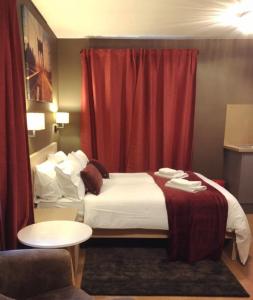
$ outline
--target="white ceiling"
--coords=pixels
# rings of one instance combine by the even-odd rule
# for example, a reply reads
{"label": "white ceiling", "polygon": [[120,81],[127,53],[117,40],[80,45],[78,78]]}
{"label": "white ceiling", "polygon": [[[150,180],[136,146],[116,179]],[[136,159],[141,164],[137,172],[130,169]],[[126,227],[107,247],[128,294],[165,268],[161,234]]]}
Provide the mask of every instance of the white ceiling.
{"label": "white ceiling", "polygon": [[253,34],[249,35],[245,35],[232,26],[225,26],[217,22],[217,17],[237,0],[133,0],[31,0],[40,12],[58,38],[74,38],[97,37],[120,37],[125,38],[129,37],[138,38],[253,38]]}

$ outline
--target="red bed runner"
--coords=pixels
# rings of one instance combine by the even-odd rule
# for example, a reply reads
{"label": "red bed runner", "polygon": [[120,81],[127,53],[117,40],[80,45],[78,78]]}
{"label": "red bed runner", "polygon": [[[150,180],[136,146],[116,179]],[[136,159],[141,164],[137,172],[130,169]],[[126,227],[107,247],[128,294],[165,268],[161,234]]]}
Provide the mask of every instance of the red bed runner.
{"label": "red bed runner", "polygon": [[163,186],[168,179],[156,176],[152,173],[149,173],[154,179],[165,195],[167,212],[169,223],[169,232],[168,247],[170,260],[179,260],[192,262],[207,258],[218,260],[221,256],[225,236],[228,206],[226,198],[217,190],[202,180],[195,174],[191,172],[187,172],[189,175],[188,180],[201,180],[203,185],[207,186],[207,190],[194,193],[187,192]]}

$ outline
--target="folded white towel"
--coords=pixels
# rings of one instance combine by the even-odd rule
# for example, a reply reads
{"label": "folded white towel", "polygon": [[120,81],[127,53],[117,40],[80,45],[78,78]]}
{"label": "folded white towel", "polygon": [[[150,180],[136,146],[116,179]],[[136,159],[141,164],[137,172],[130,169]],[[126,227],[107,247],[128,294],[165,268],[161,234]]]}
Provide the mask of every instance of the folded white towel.
{"label": "folded white towel", "polygon": [[185,178],[189,176],[188,174],[182,171],[178,172],[173,175],[168,175],[157,172],[154,172],[155,175],[158,176],[169,179],[176,178]]}
{"label": "folded white towel", "polygon": [[184,186],[176,184],[172,183],[174,182],[168,181],[165,184],[166,188],[167,187],[173,188],[189,192],[195,193],[197,192],[206,190],[208,188],[205,186],[200,186],[192,187]]}
{"label": "folded white towel", "polygon": [[181,170],[177,170],[169,168],[161,168],[157,171],[161,174],[167,175],[171,175],[170,176],[175,174],[179,172],[183,172]]}
{"label": "folded white towel", "polygon": [[179,178],[174,178],[176,179],[171,179],[171,182],[175,184],[189,187],[194,187],[201,186],[201,181],[190,181],[185,179]]}

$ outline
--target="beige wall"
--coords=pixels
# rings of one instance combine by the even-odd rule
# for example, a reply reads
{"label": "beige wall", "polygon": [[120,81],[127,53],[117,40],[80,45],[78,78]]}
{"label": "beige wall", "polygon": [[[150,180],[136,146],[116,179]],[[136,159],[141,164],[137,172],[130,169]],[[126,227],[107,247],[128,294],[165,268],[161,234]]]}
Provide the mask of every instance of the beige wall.
{"label": "beige wall", "polygon": [[68,152],[75,150],[80,149],[80,115],[81,93],[81,66],[80,53],[81,49],[88,47],[89,41],[85,39],[58,39],[58,55],[57,59],[58,69],[58,87],[59,107],[59,111],[65,111],[70,112],[70,123],[63,129],[61,129],[59,146],[63,151]]}
{"label": "beige wall", "polygon": [[226,110],[225,134],[224,141],[224,145],[253,145],[253,105],[239,104],[228,104]]}
{"label": "beige wall", "polygon": [[63,150],[71,150],[79,147],[80,117],[81,81],[80,50],[85,47],[110,48],[123,48],[127,47],[132,48],[136,47],[171,48],[195,48],[199,49],[197,77],[196,103],[193,148],[193,170],[198,171],[210,177],[214,178],[223,176],[223,149],[225,122],[226,106],[228,103],[233,104],[253,104],[253,40],[149,40],[105,39],[75,40],[67,39],[65,40],[58,40],[58,66],[59,104],[62,109],[70,109],[73,117],[71,127],[62,134],[61,146]]}
{"label": "beige wall", "polygon": [[[27,100],[26,105],[27,111],[32,112],[41,112],[45,113],[46,129],[41,131],[36,131],[36,137],[32,138],[29,138],[29,148],[30,154],[44,147],[54,141],[57,141],[59,137],[59,133],[54,133],[53,129],[54,117],[53,113],[49,109],[49,103],[38,102],[34,101]],[[44,29],[49,35],[52,39],[52,74],[53,96],[53,100],[57,103],[58,96],[57,85],[57,41],[56,37],[47,24],[33,5],[30,0],[18,0],[17,5],[18,13],[19,17],[21,34],[21,38],[23,38],[22,26],[21,13],[21,6],[26,4],[26,6],[38,21]],[[23,39],[22,42],[22,47],[23,45]]]}

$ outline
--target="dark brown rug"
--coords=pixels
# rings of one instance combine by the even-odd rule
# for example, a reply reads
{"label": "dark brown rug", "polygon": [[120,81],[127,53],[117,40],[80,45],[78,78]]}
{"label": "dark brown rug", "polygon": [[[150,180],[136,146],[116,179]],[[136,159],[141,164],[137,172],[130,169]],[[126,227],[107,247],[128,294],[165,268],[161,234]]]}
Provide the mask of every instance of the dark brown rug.
{"label": "dark brown rug", "polygon": [[249,295],[222,261],[218,261],[204,260],[193,264],[189,264],[180,262],[169,262],[167,259],[167,253],[166,248],[149,248],[103,247],[91,247],[86,249],[86,256],[84,270],[84,276],[82,282],[82,287],[88,294],[94,295],[141,296],[205,296],[238,297],[248,297]]}

